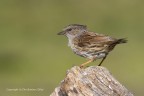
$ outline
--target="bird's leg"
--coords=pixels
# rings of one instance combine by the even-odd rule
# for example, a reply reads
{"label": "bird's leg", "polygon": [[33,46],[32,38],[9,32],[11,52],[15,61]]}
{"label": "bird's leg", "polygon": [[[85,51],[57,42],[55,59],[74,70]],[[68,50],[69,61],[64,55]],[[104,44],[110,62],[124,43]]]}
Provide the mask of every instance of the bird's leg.
{"label": "bird's leg", "polygon": [[106,58],[108,56],[105,56],[102,60],[98,66],[102,66],[101,65]]}
{"label": "bird's leg", "polygon": [[81,68],[91,62],[95,60],[93,59],[91,59],[86,62],[80,65]]}

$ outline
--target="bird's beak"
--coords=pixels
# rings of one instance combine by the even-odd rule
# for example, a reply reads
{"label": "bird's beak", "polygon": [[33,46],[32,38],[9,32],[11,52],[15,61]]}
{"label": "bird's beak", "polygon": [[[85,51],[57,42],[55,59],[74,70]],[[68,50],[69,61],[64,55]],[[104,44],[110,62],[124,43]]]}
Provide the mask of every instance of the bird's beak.
{"label": "bird's beak", "polygon": [[62,31],[57,34],[58,35],[65,35],[66,32],[64,31]]}

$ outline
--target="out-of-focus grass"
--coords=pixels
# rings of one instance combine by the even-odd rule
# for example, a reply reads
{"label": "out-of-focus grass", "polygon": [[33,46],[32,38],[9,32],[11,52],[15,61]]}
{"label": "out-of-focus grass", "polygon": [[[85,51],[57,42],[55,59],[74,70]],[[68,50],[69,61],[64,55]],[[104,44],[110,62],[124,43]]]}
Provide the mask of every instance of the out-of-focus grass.
{"label": "out-of-focus grass", "polygon": [[[49,95],[64,77],[67,69],[71,68],[72,66],[81,64],[81,63],[85,62],[85,59],[75,55],[72,52],[67,46],[67,40],[65,37],[56,35],[64,26],[70,24],[74,23],[87,24],[91,31],[95,31],[101,33],[110,35],[118,38],[123,37],[128,37],[128,42],[129,43],[117,46],[113,52],[111,53],[103,64],[103,66],[107,67],[116,78],[137,96],[141,96],[144,94],[143,89],[144,74],[143,67],[144,67],[143,60],[144,55],[143,54],[144,44],[143,46],[144,24],[144,10],[143,1],[139,0],[121,0],[123,1],[113,0],[109,1],[105,0],[100,1],[92,0],[87,1],[81,0],[40,0],[1,0],[0,3],[0,96],[35,96],[35,94],[42,96]],[[7,91],[7,88],[42,88],[45,90],[41,92],[22,91],[18,91],[14,92]],[[89,65],[94,65],[98,64],[100,60],[99,60]]]}

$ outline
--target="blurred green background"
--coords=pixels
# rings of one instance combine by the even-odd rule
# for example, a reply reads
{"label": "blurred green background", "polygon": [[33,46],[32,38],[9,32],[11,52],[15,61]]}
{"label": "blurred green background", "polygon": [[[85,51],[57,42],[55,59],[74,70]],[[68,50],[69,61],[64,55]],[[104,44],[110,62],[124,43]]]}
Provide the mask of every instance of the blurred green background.
{"label": "blurred green background", "polygon": [[[143,96],[144,92],[144,56],[143,52],[144,48],[144,0],[0,0],[0,96],[49,96],[49,95],[65,76],[66,70],[70,68],[75,65],[79,65],[87,60],[75,55],[67,45],[67,40],[64,36],[60,36],[56,35],[64,27],[69,24],[75,23],[88,25],[89,30],[119,38],[124,37],[128,37],[128,43],[126,44],[120,45],[115,48],[108,57],[103,64],[103,66],[107,67],[114,76],[116,78],[136,96]],[[15,89],[18,88],[40,88],[45,89],[42,91],[8,91],[8,89]],[[99,59],[95,62],[89,65],[97,65],[100,61]]]}

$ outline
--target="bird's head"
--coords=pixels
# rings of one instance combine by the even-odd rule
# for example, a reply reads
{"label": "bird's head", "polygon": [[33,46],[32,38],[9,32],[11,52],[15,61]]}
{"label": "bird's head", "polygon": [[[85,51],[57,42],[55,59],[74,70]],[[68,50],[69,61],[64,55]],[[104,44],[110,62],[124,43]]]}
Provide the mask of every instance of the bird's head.
{"label": "bird's head", "polygon": [[58,33],[58,35],[64,35],[68,37],[68,38],[71,37],[75,37],[81,35],[82,33],[87,31],[87,26],[85,25],[76,24],[72,24],[67,26],[63,29],[63,31]]}

